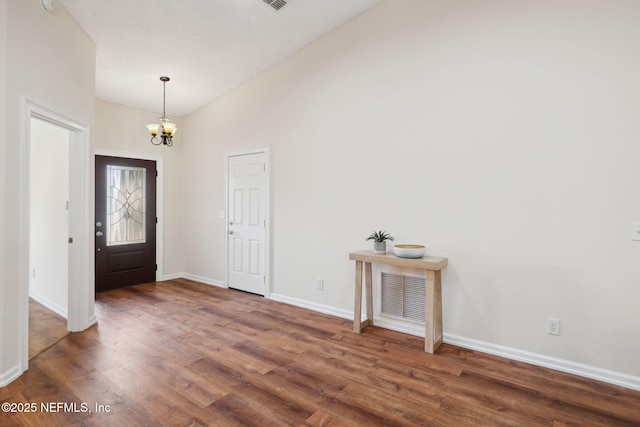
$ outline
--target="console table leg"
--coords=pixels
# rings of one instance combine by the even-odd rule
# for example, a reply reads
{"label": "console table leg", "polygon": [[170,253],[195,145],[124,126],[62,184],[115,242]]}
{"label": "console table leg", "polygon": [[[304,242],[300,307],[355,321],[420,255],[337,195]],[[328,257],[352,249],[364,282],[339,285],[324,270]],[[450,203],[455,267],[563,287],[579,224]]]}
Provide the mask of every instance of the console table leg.
{"label": "console table leg", "polygon": [[354,316],[353,331],[359,334],[361,330],[362,290],[362,261],[356,261],[355,291],[355,299]]}
{"label": "console table leg", "polygon": [[441,275],[440,271],[436,271],[426,270],[426,290],[425,313],[425,352],[433,354],[442,342],[442,311],[441,280]]}
{"label": "console table leg", "polygon": [[442,300],[441,277],[441,271],[434,271],[434,353],[443,342],[443,332],[442,309]]}
{"label": "console table leg", "polygon": [[372,263],[368,262],[365,262],[365,273],[366,295],[366,307],[367,325],[373,325],[373,312],[372,289]]}

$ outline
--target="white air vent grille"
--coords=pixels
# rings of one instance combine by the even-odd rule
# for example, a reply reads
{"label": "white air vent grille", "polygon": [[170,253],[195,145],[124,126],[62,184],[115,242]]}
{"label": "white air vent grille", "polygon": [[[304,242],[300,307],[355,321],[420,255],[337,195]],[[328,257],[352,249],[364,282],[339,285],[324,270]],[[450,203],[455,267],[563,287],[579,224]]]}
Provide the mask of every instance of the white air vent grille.
{"label": "white air vent grille", "polygon": [[284,0],[263,0],[264,2],[268,4],[272,7],[277,11],[278,11],[286,5],[287,5],[287,2]]}
{"label": "white air vent grille", "polygon": [[414,277],[381,272],[381,314],[387,315],[417,322],[425,323],[425,309],[426,283],[424,278]]}

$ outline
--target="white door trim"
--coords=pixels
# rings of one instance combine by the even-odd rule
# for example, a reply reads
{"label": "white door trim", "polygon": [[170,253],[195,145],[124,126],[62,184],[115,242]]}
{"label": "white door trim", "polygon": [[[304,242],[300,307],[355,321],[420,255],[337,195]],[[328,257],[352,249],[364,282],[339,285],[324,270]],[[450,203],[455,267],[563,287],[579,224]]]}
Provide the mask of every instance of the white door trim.
{"label": "white door trim", "polygon": [[74,243],[69,245],[69,276],[67,329],[71,331],[81,331],[96,323],[94,308],[94,287],[93,268],[94,260],[92,256],[93,238],[89,231],[93,213],[91,190],[92,183],[90,147],[90,127],[39,105],[22,97],[24,123],[23,127],[24,141],[21,145],[19,186],[20,190],[20,222],[19,226],[21,234],[19,253],[19,313],[20,317],[18,336],[19,344],[18,349],[21,368],[21,373],[28,369],[29,314],[29,293],[30,215],[30,160],[31,138],[31,118],[37,118],[70,130],[70,154],[69,173],[70,185],[69,234]]}
{"label": "white door trim", "polygon": [[225,220],[224,218],[225,250],[224,287],[228,288],[229,282],[229,220],[229,191],[228,168],[229,157],[261,153],[265,153],[266,175],[266,238],[265,245],[266,251],[265,258],[265,292],[264,297],[268,299],[271,293],[271,279],[270,275],[271,267],[270,247],[271,235],[270,183],[270,146],[249,149],[243,149],[225,150],[223,154],[223,164],[225,187]]}
{"label": "white door trim", "polygon": [[164,224],[163,209],[163,197],[164,193],[163,184],[164,177],[163,156],[154,154],[129,152],[95,148],[94,155],[118,157],[142,160],[150,160],[156,162],[156,169],[158,173],[158,177],[156,183],[156,215],[158,220],[156,228],[156,260],[157,266],[156,277],[156,281],[160,281],[164,280],[163,255],[163,244],[164,240],[163,235]]}

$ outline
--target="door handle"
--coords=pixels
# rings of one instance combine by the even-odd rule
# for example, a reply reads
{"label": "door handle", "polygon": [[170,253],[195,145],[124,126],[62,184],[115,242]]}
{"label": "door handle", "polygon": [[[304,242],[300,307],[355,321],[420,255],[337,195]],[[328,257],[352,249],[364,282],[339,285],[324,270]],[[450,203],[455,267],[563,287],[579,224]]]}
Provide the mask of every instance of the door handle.
{"label": "door handle", "polygon": [[96,231],[96,236],[99,237],[103,236],[103,232],[99,231],[97,233]]}

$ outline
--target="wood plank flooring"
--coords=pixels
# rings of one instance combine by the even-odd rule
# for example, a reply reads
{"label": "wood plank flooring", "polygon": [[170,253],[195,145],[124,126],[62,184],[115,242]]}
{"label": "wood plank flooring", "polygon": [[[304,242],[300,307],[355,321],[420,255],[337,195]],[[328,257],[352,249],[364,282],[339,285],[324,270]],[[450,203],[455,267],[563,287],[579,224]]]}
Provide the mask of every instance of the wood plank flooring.
{"label": "wood plank flooring", "polygon": [[29,303],[29,358],[30,360],[50,347],[69,334],[67,330],[67,320],[30,298]]}
{"label": "wood plank flooring", "polygon": [[[254,295],[212,287],[185,280],[175,280],[99,293],[95,305],[100,324],[84,332],[71,334],[30,361],[30,370],[9,386],[0,389],[0,402],[37,404],[36,413],[0,413],[0,426],[329,426],[640,426],[640,392],[444,344],[433,356],[424,352],[422,338],[370,326],[360,335],[352,333],[352,322],[272,301]],[[40,405],[52,402],[66,403],[59,412],[45,412]],[[94,410],[101,404],[103,412]]]}

